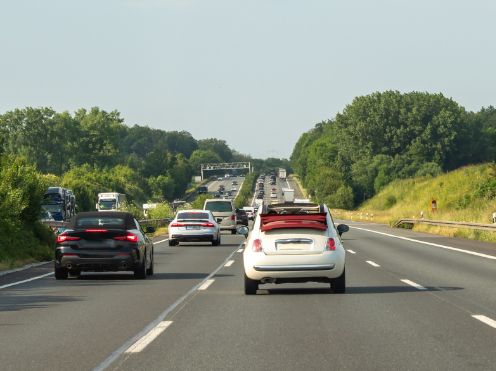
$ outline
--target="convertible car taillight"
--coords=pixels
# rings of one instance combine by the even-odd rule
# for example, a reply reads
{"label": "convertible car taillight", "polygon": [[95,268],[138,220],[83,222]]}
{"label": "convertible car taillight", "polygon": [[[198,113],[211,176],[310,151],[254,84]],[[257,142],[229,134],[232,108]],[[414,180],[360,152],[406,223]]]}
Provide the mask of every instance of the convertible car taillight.
{"label": "convertible car taillight", "polygon": [[71,237],[63,234],[58,236],[57,237],[57,242],[61,242],[73,240],[78,240],[81,238],[79,237]]}
{"label": "convertible car taillight", "polygon": [[252,251],[255,252],[263,252],[263,250],[262,241],[259,239],[255,239],[253,242],[252,247]]}
{"label": "convertible car taillight", "polygon": [[336,246],[334,238],[328,238],[326,242],[325,249],[325,251],[331,251],[335,250]]}
{"label": "convertible car taillight", "polygon": [[137,235],[129,234],[126,236],[124,236],[114,237],[115,240],[126,240],[126,239],[133,242],[137,242],[138,241],[138,237]]}

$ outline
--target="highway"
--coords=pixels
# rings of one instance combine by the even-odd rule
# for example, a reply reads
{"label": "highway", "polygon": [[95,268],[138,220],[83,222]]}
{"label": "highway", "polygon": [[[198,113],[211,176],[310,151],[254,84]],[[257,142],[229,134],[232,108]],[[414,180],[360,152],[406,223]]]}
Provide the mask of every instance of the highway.
{"label": "highway", "polygon": [[384,225],[340,220],[335,217],[335,224],[346,223],[351,229],[342,238],[346,250],[347,292],[342,295],[332,294],[328,285],[315,283],[274,285],[261,285],[257,296],[244,296],[242,252],[244,236],[224,234],[221,247],[203,243],[169,247],[165,236],[155,236],[155,274],[142,281],[133,279],[133,274],[89,273],[63,281],[54,280],[52,263],[0,276],[0,364],[3,370],[321,370],[494,370],[496,362],[496,245],[391,228]]}

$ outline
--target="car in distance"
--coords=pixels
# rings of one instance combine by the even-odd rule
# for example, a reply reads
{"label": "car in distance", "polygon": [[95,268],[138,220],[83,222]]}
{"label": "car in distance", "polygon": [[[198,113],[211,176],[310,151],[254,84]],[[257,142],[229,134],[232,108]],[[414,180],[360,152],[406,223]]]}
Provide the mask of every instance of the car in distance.
{"label": "car in distance", "polygon": [[233,185],[238,185],[238,182],[237,181],[233,181],[232,184]]}
{"label": "car in distance", "polygon": [[260,193],[257,195],[257,199],[263,199],[264,197],[264,195]]}
{"label": "car in distance", "polygon": [[226,194],[228,196],[232,196],[232,191],[227,191]]}
{"label": "car in distance", "polygon": [[236,192],[237,191],[236,187],[231,187],[231,192]]}
{"label": "car in distance", "polygon": [[254,220],[255,216],[255,211],[254,207],[243,207],[243,208],[246,212],[249,220]]}
{"label": "car in distance", "polygon": [[[257,217],[252,230],[247,240],[244,252],[244,289],[246,295],[255,295],[260,284],[275,283],[292,283],[315,282],[329,283],[332,290],[336,293],[345,293],[345,252],[341,242],[341,235],[349,230],[348,226],[342,224],[335,227],[327,206],[323,204],[299,203],[285,203],[264,206],[264,212]],[[238,233],[246,235],[247,230],[240,226]]]}
{"label": "car in distance", "polygon": [[273,192],[271,192],[271,198],[277,198],[277,193]]}
{"label": "car in distance", "polygon": [[213,192],[213,196],[217,198],[221,197],[220,196],[220,193],[218,191],[214,191],[216,192]]}
{"label": "car in distance", "polygon": [[200,186],[198,189],[198,193],[199,195],[203,194],[207,194],[208,192],[208,187],[206,186]]}
{"label": "car in distance", "polygon": [[248,226],[248,217],[247,212],[243,209],[238,209],[236,210],[237,224]]}
{"label": "car in distance", "polygon": [[204,210],[212,211],[211,212],[218,222],[221,230],[230,230],[232,235],[237,233],[236,229],[237,225],[236,212],[233,201],[229,199],[230,200],[220,199],[206,199],[204,205]]}
{"label": "car in distance", "polygon": [[169,225],[168,231],[169,239],[169,246],[175,246],[182,242],[211,242],[215,247],[221,244],[221,236],[219,224],[213,215],[210,211],[193,209],[194,210],[186,210],[178,212],[175,218]]}
{"label": "car in distance", "polygon": [[153,233],[156,228],[148,227],[144,231],[132,214],[124,212],[100,213],[102,212],[83,212],[76,215],[72,218],[64,231],[58,235],[55,252],[55,279],[67,279],[68,275],[79,276],[81,272],[90,271],[100,272],[107,271],[133,271],[136,278],[145,279],[148,275],[152,275],[154,270],[153,243],[146,235],[146,233]]}
{"label": "car in distance", "polygon": [[222,177],[218,177],[219,182],[220,181],[224,179]]}

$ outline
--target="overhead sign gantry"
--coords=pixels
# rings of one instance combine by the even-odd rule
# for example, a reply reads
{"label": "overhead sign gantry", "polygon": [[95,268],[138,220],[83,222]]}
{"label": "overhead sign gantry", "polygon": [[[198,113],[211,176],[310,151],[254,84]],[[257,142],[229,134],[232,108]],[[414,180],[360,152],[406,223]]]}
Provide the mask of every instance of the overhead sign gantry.
{"label": "overhead sign gantry", "polygon": [[204,176],[203,172],[209,170],[223,170],[244,169],[248,169],[249,171],[250,176],[251,174],[251,166],[250,162],[232,162],[228,163],[211,163],[201,164],[201,177],[203,181],[204,177]]}

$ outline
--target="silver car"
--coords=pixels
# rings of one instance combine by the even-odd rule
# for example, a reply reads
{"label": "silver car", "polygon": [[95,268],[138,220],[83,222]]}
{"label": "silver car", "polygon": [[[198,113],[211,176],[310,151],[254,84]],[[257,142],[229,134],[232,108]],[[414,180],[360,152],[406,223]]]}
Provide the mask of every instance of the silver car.
{"label": "silver car", "polygon": [[169,242],[169,246],[175,246],[179,244],[179,242],[210,242],[215,246],[219,246],[221,242],[221,238],[220,227],[218,222],[210,211],[206,210],[185,210],[179,212],[170,224],[168,228]]}
{"label": "silver car", "polygon": [[220,226],[221,230],[230,230],[232,234],[236,234],[236,223],[237,225],[236,211],[232,200],[220,199],[206,199],[204,206],[204,210],[211,211],[215,218],[220,220]]}

